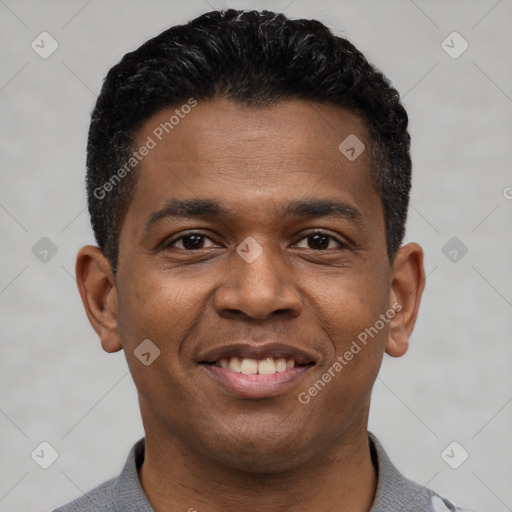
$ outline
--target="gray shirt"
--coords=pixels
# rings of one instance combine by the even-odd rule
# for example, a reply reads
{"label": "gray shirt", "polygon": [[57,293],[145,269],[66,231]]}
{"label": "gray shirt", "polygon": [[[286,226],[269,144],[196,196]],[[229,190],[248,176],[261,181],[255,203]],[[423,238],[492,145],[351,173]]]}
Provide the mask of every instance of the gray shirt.
{"label": "gray shirt", "polygon": [[[383,448],[373,434],[368,433],[370,447],[373,459],[378,471],[378,480],[375,498],[370,512],[464,512],[449,501],[434,492],[411,481],[402,476],[392,463]],[[131,450],[123,470],[119,476],[104,483],[74,501],[53,511],[55,512],[154,512],[141,486],[138,476],[138,471],[144,459],[144,438],[136,443]]]}

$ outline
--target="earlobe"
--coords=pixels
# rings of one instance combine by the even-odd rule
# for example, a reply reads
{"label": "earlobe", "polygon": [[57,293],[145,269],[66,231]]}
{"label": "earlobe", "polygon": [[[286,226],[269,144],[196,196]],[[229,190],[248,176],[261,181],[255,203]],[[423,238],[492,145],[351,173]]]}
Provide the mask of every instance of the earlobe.
{"label": "earlobe", "polygon": [[392,269],[390,300],[390,307],[396,312],[389,325],[388,339],[386,345],[386,353],[394,357],[399,357],[405,354],[409,345],[409,338],[413,330],[417,317],[420,303],[425,284],[425,275],[423,265],[423,250],[417,243],[409,243],[400,248],[395,258]]}
{"label": "earlobe", "polygon": [[109,261],[98,247],[90,246],[85,246],[78,252],[76,263],[76,274],[78,287],[88,319],[100,338],[103,349],[108,352],[116,352],[122,348],[121,338],[119,333],[117,299],[117,293],[114,280],[114,276]]}

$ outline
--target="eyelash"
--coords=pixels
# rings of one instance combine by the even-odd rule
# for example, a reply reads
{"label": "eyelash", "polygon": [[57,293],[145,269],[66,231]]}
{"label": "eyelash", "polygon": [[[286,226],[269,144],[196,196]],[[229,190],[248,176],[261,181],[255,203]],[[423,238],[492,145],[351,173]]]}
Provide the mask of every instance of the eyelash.
{"label": "eyelash", "polygon": [[[348,244],[343,242],[329,232],[322,230],[316,230],[306,234],[295,243],[297,243],[311,236],[318,235],[323,235],[330,239],[338,243],[341,249],[347,249],[349,248]],[[186,238],[194,236],[201,236],[208,239],[213,242],[215,242],[204,233],[197,231],[191,231],[186,234],[179,237],[171,241],[164,246],[164,249],[174,248],[172,246],[177,242]],[[179,250],[190,252],[194,252],[201,249],[183,249],[179,248]],[[329,249],[309,249],[319,252],[325,250],[331,250]]]}

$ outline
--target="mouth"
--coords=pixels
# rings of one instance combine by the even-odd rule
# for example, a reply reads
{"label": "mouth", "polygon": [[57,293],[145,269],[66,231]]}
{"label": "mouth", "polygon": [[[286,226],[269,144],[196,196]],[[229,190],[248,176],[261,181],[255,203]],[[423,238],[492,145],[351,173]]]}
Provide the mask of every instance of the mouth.
{"label": "mouth", "polygon": [[238,344],[212,350],[203,356],[199,363],[211,377],[221,384],[224,390],[244,398],[262,398],[280,395],[299,381],[307,371],[316,364],[315,357],[293,347],[277,344],[256,345]]}

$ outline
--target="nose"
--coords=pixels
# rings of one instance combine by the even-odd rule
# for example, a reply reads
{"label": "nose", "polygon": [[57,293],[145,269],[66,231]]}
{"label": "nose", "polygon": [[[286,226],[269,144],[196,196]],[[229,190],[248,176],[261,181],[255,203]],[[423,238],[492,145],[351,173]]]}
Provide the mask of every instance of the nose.
{"label": "nose", "polygon": [[265,320],[273,316],[279,315],[295,317],[300,314],[302,307],[302,299],[290,280],[290,271],[286,266],[286,262],[279,259],[279,255],[271,248],[262,246],[262,252],[254,261],[246,260],[237,253],[233,253],[233,263],[229,271],[223,276],[214,296],[214,305],[219,315],[232,318],[248,317],[255,320]]}

